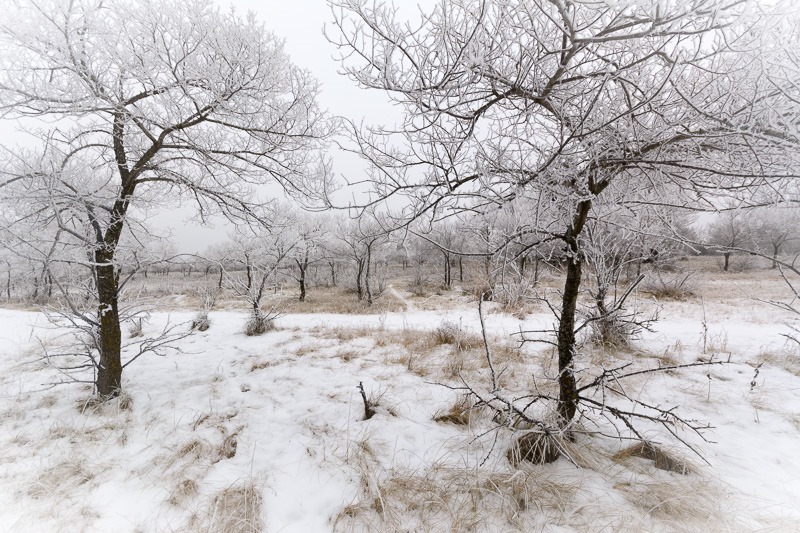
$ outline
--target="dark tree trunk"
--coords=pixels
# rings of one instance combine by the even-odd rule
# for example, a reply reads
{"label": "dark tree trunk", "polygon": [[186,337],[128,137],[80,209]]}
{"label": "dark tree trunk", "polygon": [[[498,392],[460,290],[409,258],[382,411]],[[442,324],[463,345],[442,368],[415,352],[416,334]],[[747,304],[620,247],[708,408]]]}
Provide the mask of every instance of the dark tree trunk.
{"label": "dark tree trunk", "polygon": [[444,260],[444,287],[448,289],[451,287],[451,282],[452,280],[451,275],[451,271],[450,256],[447,252],[443,252]]}
{"label": "dark tree trunk", "polygon": [[299,284],[300,295],[299,296],[299,301],[304,302],[306,297],[306,273],[309,261],[308,257],[308,253],[306,253],[302,261],[295,258],[295,261],[297,265],[299,270],[299,274],[297,280]]}
{"label": "dark tree trunk", "polygon": [[729,268],[729,261],[731,253],[727,252],[723,254],[724,260],[723,271],[727,272]]}
{"label": "dark tree trunk", "polygon": [[462,283],[464,282],[464,276],[463,261],[463,257],[459,256],[458,260],[459,270],[459,282]]}
{"label": "dark tree trunk", "polygon": [[122,366],[121,361],[121,331],[118,307],[118,277],[113,264],[113,254],[98,252],[96,256],[97,267],[96,274],[99,303],[98,307],[99,329],[99,344],[98,348],[100,353],[96,381],[97,393],[100,399],[107,399],[117,396],[121,389]]}
{"label": "dark tree trunk", "polygon": [[364,293],[363,288],[362,279],[364,268],[364,259],[360,257],[357,261],[356,286],[357,290],[358,300],[360,301],[364,299]]}
{"label": "dark tree trunk", "polygon": [[371,306],[373,303],[372,293],[370,284],[371,266],[371,242],[367,247],[367,253],[365,261],[365,267],[364,282],[366,293],[367,300],[367,304]]}
{"label": "dark tree trunk", "polygon": [[10,263],[6,262],[8,268],[7,273],[6,293],[7,299],[9,302],[11,299],[11,292],[12,278],[11,267]]}
{"label": "dark tree trunk", "polygon": [[779,252],[780,245],[773,244],[773,250],[772,263],[771,268],[773,269],[777,269],[778,265],[777,260]]}
{"label": "dark tree trunk", "polygon": [[520,277],[524,277],[527,260],[527,254],[523,254],[520,258]]}
{"label": "dark tree trunk", "polygon": [[299,301],[304,302],[306,297],[306,292],[305,273],[305,269],[302,269],[300,273],[300,277],[299,281],[300,289]]}
{"label": "dark tree trunk", "polygon": [[567,262],[567,272],[562,299],[562,306],[557,338],[557,343],[559,359],[559,414],[566,425],[575,415],[577,407],[577,389],[574,371],[575,341],[575,315],[581,281],[582,269],[582,259],[576,256]]}
{"label": "dark tree trunk", "polygon": [[246,288],[248,292],[251,290],[253,284],[251,263],[250,265],[249,257],[246,256],[246,278],[247,282],[246,284]]}
{"label": "dark tree trunk", "polygon": [[223,268],[221,263],[219,267],[218,285],[218,289],[221,290],[221,288],[222,290],[224,269]]}
{"label": "dark tree trunk", "polygon": [[591,205],[591,201],[585,200],[578,203],[576,212],[565,236],[565,240],[568,250],[566,269],[566,276],[562,298],[561,313],[558,326],[557,339],[559,370],[559,402],[558,411],[564,425],[568,424],[574,417],[577,410],[578,400],[577,383],[574,371],[575,343],[575,317],[581,282],[583,258],[579,245],[579,237],[587,220]]}
{"label": "dark tree trunk", "polygon": [[336,274],[335,261],[328,261],[328,264],[330,269],[331,281],[331,285],[332,287],[336,287]]}

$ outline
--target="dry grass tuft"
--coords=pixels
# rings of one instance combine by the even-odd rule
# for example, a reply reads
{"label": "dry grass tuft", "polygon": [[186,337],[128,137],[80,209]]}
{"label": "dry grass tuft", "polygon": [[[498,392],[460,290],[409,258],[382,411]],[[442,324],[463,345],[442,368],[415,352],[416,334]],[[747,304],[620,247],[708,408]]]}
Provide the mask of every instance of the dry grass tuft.
{"label": "dry grass tuft", "polygon": [[555,462],[561,455],[563,436],[548,432],[546,433],[531,431],[525,433],[514,440],[506,455],[507,459],[514,467],[518,467],[521,462],[525,461],[537,465],[545,464]]}
{"label": "dry grass tuft", "polygon": [[167,501],[171,505],[178,507],[181,507],[186,500],[195,497],[199,491],[199,486],[197,482],[191,479],[184,479],[178,483],[171,493]]}
{"label": "dry grass tuft", "polygon": [[443,321],[432,334],[434,339],[434,343],[439,345],[446,344],[452,345],[459,351],[465,351],[478,348],[484,344],[481,335],[470,334],[463,325],[448,321]]}
{"label": "dry grass tuft", "polygon": [[89,469],[84,457],[77,455],[56,463],[41,472],[27,490],[27,494],[35,499],[67,498],[73,496],[79,488],[93,480],[95,476]]}
{"label": "dry grass tuft", "polygon": [[96,396],[91,396],[87,398],[80,398],[76,403],[76,407],[81,414],[90,414],[111,415],[118,414],[123,411],[129,411],[133,406],[133,401],[131,395],[122,389],[117,396],[107,399],[102,399]]}
{"label": "dry grass tuft", "polygon": [[[540,530],[542,524],[563,517],[572,506],[579,486],[568,482],[554,482],[535,470],[522,469],[512,473],[492,471],[488,469],[448,467],[438,463],[431,464],[425,470],[408,470],[397,466],[385,471],[376,461],[367,460],[356,467],[361,478],[361,493],[358,499],[344,506],[333,522],[334,531],[523,531]],[[530,528],[538,521],[538,527]]]}
{"label": "dry grass tuft", "polygon": [[203,310],[197,313],[193,319],[191,323],[191,329],[197,331],[203,332],[209,329],[211,324],[208,311]]}
{"label": "dry grass tuft", "polygon": [[666,273],[659,270],[654,270],[652,275],[641,285],[641,290],[661,301],[685,301],[694,297],[697,289],[693,279],[694,271],[686,273],[679,272],[675,273]]}
{"label": "dry grass tuft", "polygon": [[800,376],[800,353],[793,347],[787,347],[783,349],[771,351],[766,351],[759,354],[758,359],[771,365],[782,369],[797,376]]}
{"label": "dry grass tuft", "polygon": [[259,491],[251,480],[241,484],[229,487],[216,494],[211,500],[203,516],[194,515],[190,523],[189,530],[228,533],[262,533],[265,524],[262,517],[263,511],[263,500]]}
{"label": "dry grass tuft", "polygon": [[232,459],[236,454],[238,443],[237,436],[238,438],[238,431],[228,434],[226,434],[221,444],[216,451],[217,461],[224,459]]}
{"label": "dry grass tuft", "polygon": [[672,525],[672,530],[704,532],[705,531],[744,531],[750,529],[739,523],[733,510],[726,507],[727,498],[721,493],[719,488],[700,478],[688,478],[678,481],[674,479],[663,481],[633,481],[617,483],[614,486],[628,501],[647,515],[666,525]]}
{"label": "dry grass tuft", "polygon": [[612,459],[618,462],[622,462],[632,457],[645,459],[654,462],[655,467],[659,469],[684,475],[691,473],[691,469],[686,461],[667,452],[660,447],[648,441],[642,441],[622,450],[614,455]]}
{"label": "dry grass tuft", "polygon": [[245,325],[244,332],[245,336],[257,336],[267,332],[275,330],[275,324],[273,318],[257,313],[252,315]]}
{"label": "dry grass tuft", "polygon": [[477,414],[474,402],[470,397],[464,397],[459,401],[452,405],[449,410],[441,414],[434,416],[434,421],[442,423],[450,423],[456,425],[469,426]]}

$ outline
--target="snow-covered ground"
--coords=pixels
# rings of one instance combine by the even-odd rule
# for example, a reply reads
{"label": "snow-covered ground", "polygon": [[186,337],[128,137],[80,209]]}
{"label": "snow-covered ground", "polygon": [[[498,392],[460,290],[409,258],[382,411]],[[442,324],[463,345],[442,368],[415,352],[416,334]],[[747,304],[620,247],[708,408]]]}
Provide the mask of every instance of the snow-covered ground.
{"label": "snow-covered ground", "polygon": [[[460,349],[436,339],[436,329],[447,320],[472,339],[480,332],[476,308],[418,312],[410,302],[405,312],[376,315],[288,315],[277,320],[278,329],[254,338],[243,335],[244,313],[211,312],[211,329],[188,336],[163,356],[145,355],[125,369],[123,399],[99,406],[91,405],[88,385],[49,386],[63,377],[39,358],[44,348],[55,351],[62,342],[40,313],[0,310],[0,531],[248,531],[287,532],[364,531],[800,531],[800,362],[781,336],[787,330],[778,311],[741,296],[718,302],[693,300],[663,304],[656,328],[637,343],[643,349],[610,354],[589,349],[580,362],[587,375],[631,360],[641,368],[714,358],[731,364],[641,375],[625,384],[629,394],[662,406],[676,406],[685,417],[710,423],[706,442],[683,427],[677,433],[702,453],[700,458],[654,425],[642,426],[645,435],[691,465],[687,476],[654,468],[652,461],[614,455],[629,444],[599,434],[612,430],[602,417],[582,421],[583,431],[570,446],[571,459],[541,466],[508,463],[509,432],[494,431],[491,417],[478,411],[468,425],[433,421],[460,401],[459,375],[475,386],[489,386],[481,349],[467,343]],[[553,319],[542,310],[521,320],[497,311],[486,314],[505,388],[545,387],[554,363],[549,349],[534,343],[517,350],[509,335],[522,329],[548,328]],[[144,327],[145,336],[159,332],[165,323],[188,322],[192,313],[155,313]],[[359,383],[377,406],[375,416],[365,421]]]}

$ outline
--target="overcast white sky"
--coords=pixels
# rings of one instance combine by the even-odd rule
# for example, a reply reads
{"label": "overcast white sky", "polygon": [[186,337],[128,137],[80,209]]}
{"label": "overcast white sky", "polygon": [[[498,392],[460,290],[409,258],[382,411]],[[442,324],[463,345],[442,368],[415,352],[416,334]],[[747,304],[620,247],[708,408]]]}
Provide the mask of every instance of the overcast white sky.
{"label": "overcast white sky", "polygon": [[[274,0],[215,0],[222,10],[228,10],[232,5],[241,16],[250,11],[254,11],[267,30],[286,40],[285,48],[293,63],[312,72],[322,84],[320,102],[330,113],[358,120],[362,118],[371,123],[395,122],[400,114],[388,101],[387,97],[377,91],[360,90],[352,81],[338,73],[340,66],[333,58],[337,53],[336,47],[327,40],[323,33],[323,27],[327,24],[329,32],[337,31],[331,24],[333,16],[325,0],[292,0],[287,2]],[[229,229],[222,220],[212,229],[198,226],[187,221],[193,212],[189,208],[165,211],[155,216],[151,222],[162,228],[168,227],[172,233],[171,241],[175,243],[181,252],[201,252],[210,244],[226,240]],[[352,154],[334,154],[335,173],[353,178],[364,170]],[[278,196],[282,196],[279,188],[269,190]],[[407,1],[408,6],[417,4]]]}

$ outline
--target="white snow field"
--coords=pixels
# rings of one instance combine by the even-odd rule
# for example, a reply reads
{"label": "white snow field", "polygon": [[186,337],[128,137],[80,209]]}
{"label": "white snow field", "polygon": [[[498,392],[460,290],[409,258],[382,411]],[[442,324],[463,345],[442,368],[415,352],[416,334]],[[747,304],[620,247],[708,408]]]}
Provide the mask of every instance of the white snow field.
{"label": "white snow field", "polygon": [[[277,329],[253,338],[243,335],[244,312],[211,312],[211,329],[191,334],[163,355],[145,355],[125,369],[123,397],[101,406],[92,405],[89,384],[51,385],[65,376],[39,357],[64,342],[42,313],[0,309],[0,532],[175,532],[482,531],[612,532],[623,531],[800,531],[800,358],[783,336],[789,316],[736,290],[706,279],[702,298],[660,304],[660,321],[633,348],[609,353],[587,347],[578,359],[586,377],[630,361],[634,369],[718,359],[731,363],[643,374],[620,384],[630,396],[664,407],[676,407],[683,417],[710,424],[705,441],[685,427],[674,427],[677,434],[700,453],[696,455],[657,424],[640,424],[639,431],[689,467],[686,475],[656,468],[653,461],[620,452],[632,443],[607,436],[615,430],[600,412],[584,416],[565,456],[550,465],[511,464],[506,457],[513,433],[497,427],[486,410],[476,410],[463,420],[434,421],[462,401],[461,378],[477,389],[489,390],[489,374],[480,342],[477,308],[464,302],[445,311],[418,311],[409,296],[406,312],[365,315],[289,314],[277,320]],[[543,305],[521,320],[492,308],[486,316],[503,392],[552,389],[553,354],[547,345],[529,343],[519,349],[510,333],[551,326],[553,320]],[[193,312],[154,313],[144,327],[145,339],[168,323],[190,322]],[[464,338],[452,345],[435,332],[447,320]],[[358,383],[375,404],[376,415],[366,421]],[[653,306],[643,294],[639,303]]]}

